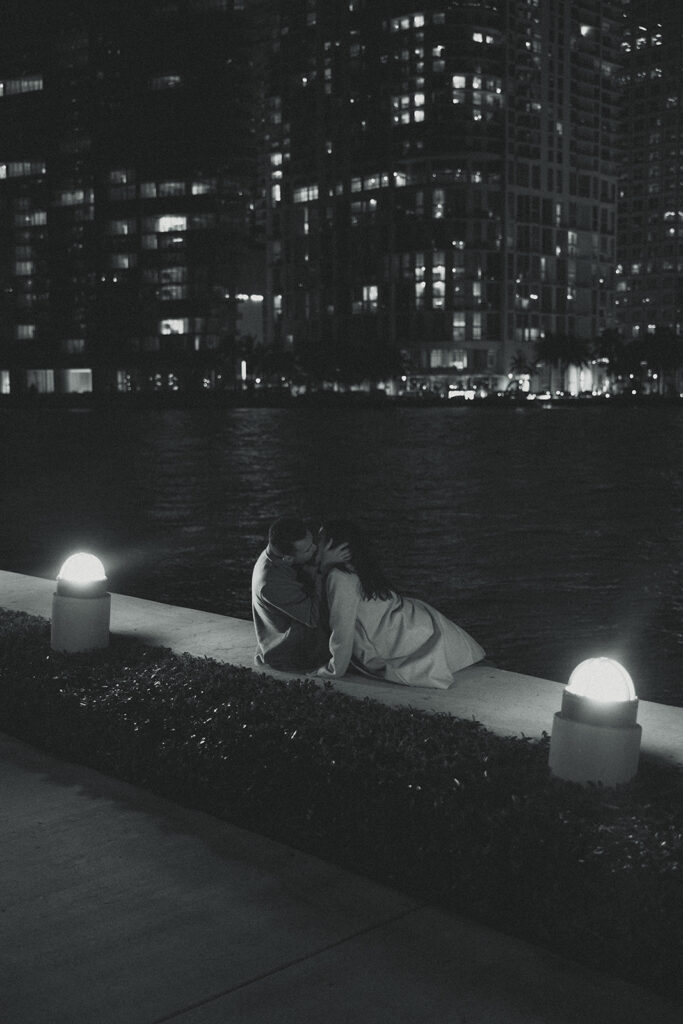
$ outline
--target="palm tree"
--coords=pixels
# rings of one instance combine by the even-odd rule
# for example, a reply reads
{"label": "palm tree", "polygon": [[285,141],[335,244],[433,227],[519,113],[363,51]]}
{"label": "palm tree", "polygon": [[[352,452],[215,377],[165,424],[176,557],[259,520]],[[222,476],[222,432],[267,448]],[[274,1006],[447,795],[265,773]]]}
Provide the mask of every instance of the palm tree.
{"label": "palm tree", "polygon": [[537,365],[546,365],[550,367],[557,367],[561,370],[563,388],[565,384],[566,372],[570,366],[584,367],[589,364],[591,356],[590,344],[583,339],[560,333],[547,332],[535,345]]}
{"label": "palm tree", "polygon": [[517,376],[526,375],[531,375],[536,372],[536,362],[520,349],[518,349],[510,364],[509,371]]}
{"label": "palm tree", "polygon": [[625,359],[625,352],[626,346],[619,332],[613,328],[606,328],[601,333],[598,339],[594,342],[593,349],[593,354],[595,358],[608,360],[607,361],[611,371],[616,373],[622,369]]}
{"label": "palm tree", "polygon": [[509,372],[512,376],[506,388],[507,391],[516,391],[520,390],[520,378],[525,376],[532,377],[537,371],[536,362],[532,359],[522,350],[518,349],[516,353],[511,360],[509,368]]}
{"label": "palm tree", "polygon": [[667,376],[675,376],[676,372],[683,364],[683,344],[681,340],[669,326],[657,325],[653,334],[644,339],[642,345],[642,356],[649,369],[656,369],[658,373],[658,391],[660,395],[664,394],[668,387],[672,387],[674,382],[667,382]]}
{"label": "palm tree", "polygon": [[593,344],[593,357],[597,360],[607,364],[608,368],[607,375],[612,387],[622,377],[629,373],[632,369],[634,361],[634,354],[631,346],[626,344],[618,330],[611,328],[605,328]]}

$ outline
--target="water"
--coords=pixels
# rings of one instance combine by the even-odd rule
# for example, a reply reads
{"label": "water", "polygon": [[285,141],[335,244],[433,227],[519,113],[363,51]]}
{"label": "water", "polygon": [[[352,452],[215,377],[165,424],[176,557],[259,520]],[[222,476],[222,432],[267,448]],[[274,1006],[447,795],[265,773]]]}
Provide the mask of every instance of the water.
{"label": "water", "polygon": [[325,515],[347,515],[363,523],[380,550],[385,567],[399,589],[428,600],[471,632],[501,667],[563,681],[582,658],[601,653],[619,657],[633,675],[640,697],[683,705],[681,564],[683,551],[683,409],[676,407],[612,407],[590,403],[581,406],[542,408],[484,406],[374,409],[307,407],[186,410],[74,409],[0,409],[1,568],[54,577],[65,555],[80,547],[94,550],[105,562],[113,591],[248,618],[250,573],[272,518],[283,513],[300,513],[314,525]]}

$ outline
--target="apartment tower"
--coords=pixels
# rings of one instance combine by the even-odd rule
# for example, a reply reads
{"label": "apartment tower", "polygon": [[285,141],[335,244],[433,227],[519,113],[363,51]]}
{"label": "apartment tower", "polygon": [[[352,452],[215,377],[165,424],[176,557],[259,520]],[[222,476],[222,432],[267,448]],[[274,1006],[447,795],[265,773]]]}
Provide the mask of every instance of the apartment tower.
{"label": "apartment tower", "polygon": [[397,0],[293,0],[281,4],[271,26],[266,121],[268,232],[267,332],[270,342],[313,377],[380,379],[400,375],[438,386],[477,378],[500,384],[513,366],[532,358],[537,343],[548,335],[589,342],[614,323],[614,279],[619,138],[619,77],[623,5],[613,0],[488,0],[414,3]]}

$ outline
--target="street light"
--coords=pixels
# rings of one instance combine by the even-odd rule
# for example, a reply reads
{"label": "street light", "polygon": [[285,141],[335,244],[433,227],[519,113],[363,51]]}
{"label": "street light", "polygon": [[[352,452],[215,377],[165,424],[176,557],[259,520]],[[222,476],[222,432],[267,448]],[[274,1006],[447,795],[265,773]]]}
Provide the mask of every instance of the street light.
{"label": "street light", "polygon": [[74,653],[108,647],[109,642],[109,631],[111,596],[107,591],[107,579],[101,561],[93,555],[79,551],[65,560],[57,577],[57,587],[52,604],[51,645],[54,650]]}
{"label": "street light", "polygon": [[587,659],[575,668],[563,693],[561,711],[554,715],[549,756],[549,765],[552,773],[562,779],[583,783],[594,782],[610,787],[630,781],[637,773],[642,729],[636,722],[638,701],[630,675],[618,662],[605,657]]}

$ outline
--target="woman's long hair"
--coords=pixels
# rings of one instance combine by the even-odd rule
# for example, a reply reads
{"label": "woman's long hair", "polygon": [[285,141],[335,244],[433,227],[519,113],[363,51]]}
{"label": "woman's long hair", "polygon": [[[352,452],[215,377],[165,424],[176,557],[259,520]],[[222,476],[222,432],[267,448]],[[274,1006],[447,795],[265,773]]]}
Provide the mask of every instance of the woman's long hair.
{"label": "woman's long hair", "polygon": [[331,542],[334,547],[343,544],[348,544],[351,557],[351,564],[341,563],[336,567],[347,572],[355,571],[360,580],[362,593],[366,599],[388,599],[395,590],[376,561],[362,532],[355,524],[347,520],[337,519],[323,522],[321,529],[326,540]]}

